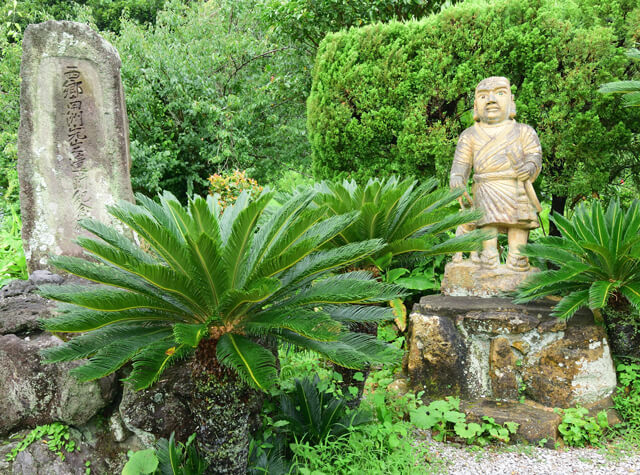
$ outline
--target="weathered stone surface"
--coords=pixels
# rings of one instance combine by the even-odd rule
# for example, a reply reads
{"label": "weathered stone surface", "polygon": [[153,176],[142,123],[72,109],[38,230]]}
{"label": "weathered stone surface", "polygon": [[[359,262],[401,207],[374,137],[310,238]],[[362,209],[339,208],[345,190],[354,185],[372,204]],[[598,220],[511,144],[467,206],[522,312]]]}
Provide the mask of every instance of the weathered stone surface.
{"label": "weathered stone surface", "polygon": [[532,267],[526,272],[513,270],[505,265],[500,265],[493,269],[486,268],[469,260],[459,262],[449,262],[446,266],[440,290],[443,295],[454,296],[474,296],[486,298],[498,296],[514,290],[531,274],[540,270]]}
{"label": "weathered stone surface", "polygon": [[610,396],[616,385],[616,377],[604,329],[600,326],[592,325],[587,327],[570,326],[565,333],[564,338],[556,341],[534,353],[526,361],[522,369],[522,377],[526,386],[525,394],[532,399],[548,406],[565,408],[580,404],[595,403]]}
{"label": "weathered stone surface", "polygon": [[49,318],[54,307],[55,303],[34,294],[28,294],[19,296],[6,298],[0,298],[0,334],[29,334],[40,331],[38,320],[41,318]]}
{"label": "weathered stone surface", "polygon": [[190,368],[186,363],[181,363],[166,370],[159,381],[150,388],[143,390],[135,391],[125,384],[122,400],[119,407],[119,412],[125,426],[142,440],[145,444],[149,445],[157,438],[163,437],[168,439],[171,433],[175,431],[176,440],[185,441],[196,429],[194,420],[188,406],[188,402],[192,391]]}
{"label": "weathered stone surface", "polygon": [[429,397],[442,397],[454,394],[469,399],[481,398],[518,399],[522,388],[528,398],[538,403],[555,407],[594,403],[611,395],[615,388],[615,373],[603,328],[594,323],[591,312],[580,311],[568,322],[557,323],[557,318],[550,316],[554,302],[544,302],[531,305],[515,305],[507,299],[493,298],[438,296],[427,296],[414,306],[409,323],[407,372],[413,390],[425,390]]}
{"label": "weathered stone surface", "polygon": [[540,320],[535,316],[515,310],[500,310],[498,311],[484,311],[480,312],[476,311],[470,312],[464,316],[464,320],[462,324],[466,327],[468,331],[475,333],[506,334],[513,334],[524,333],[530,331],[538,326]]}
{"label": "weathered stone surface", "polygon": [[518,359],[512,350],[511,345],[508,339],[503,337],[499,337],[491,340],[489,358],[490,374],[492,389],[494,397],[501,399],[518,399],[518,384],[516,367]]}
{"label": "weathered stone surface", "polygon": [[433,315],[423,315],[415,313],[410,316],[409,337],[411,344],[409,348],[407,366],[412,386],[424,390],[426,395],[449,394],[459,394],[465,386],[464,377],[466,361],[466,349],[462,338],[458,333],[452,320],[447,318]]}
{"label": "weathered stone surface", "polygon": [[50,254],[81,255],[80,247],[72,242],[81,232],[76,222],[81,218],[92,217],[104,222],[112,222],[105,207],[119,199],[133,200],[129,173],[130,161],[128,139],[128,124],[120,75],[120,59],[115,49],[85,24],[62,21],[49,21],[27,27],[24,35],[21,74],[21,114],[18,142],[18,169],[20,181],[20,198],[23,223],[22,236],[29,271],[47,268],[47,258]]}
{"label": "weathered stone surface", "polygon": [[0,436],[12,430],[58,421],[76,425],[86,422],[115,397],[115,377],[111,376],[96,382],[82,383],[69,374],[69,370],[78,365],[78,362],[44,365],[38,353],[41,349],[61,344],[60,340],[52,335],[42,334],[32,338],[21,339],[13,334],[0,336],[0,415]]}
{"label": "weathered stone surface", "polygon": [[517,441],[524,441],[534,444],[546,439],[544,446],[552,449],[560,438],[557,429],[562,417],[549,408],[531,401],[526,401],[522,403],[514,401],[502,401],[480,400],[471,402],[461,402],[461,409],[466,415],[469,422],[482,423],[485,416],[494,418],[496,423],[515,422],[520,425],[513,439]]}

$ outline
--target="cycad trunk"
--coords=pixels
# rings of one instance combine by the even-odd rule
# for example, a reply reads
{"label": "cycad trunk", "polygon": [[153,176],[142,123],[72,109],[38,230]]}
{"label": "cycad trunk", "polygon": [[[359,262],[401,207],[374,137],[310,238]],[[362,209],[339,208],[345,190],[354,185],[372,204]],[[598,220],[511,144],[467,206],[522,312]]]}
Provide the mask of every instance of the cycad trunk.
{"label": "cycad trunk", "polygon": [[251,432],[256,428],[260,411],[263,401],[263,395],[246,384],[232,371],[220,366],[216,357],[216,341],[208,340],[200,343],[194,359],[192,375],[194,386],[191,409],[197,424],[197,442],[200,453],[208,462],[209,466],[206,473],[213,474],[222,474],[245,475],[247,470],[247,459]]}
{"label": "cycad trunk", "polygon": [[631,305],[627,299],[618,295],[610,299],[607,306],[604,310],[603,315],[607,330],[609,342],[613,354],[619,357],[630,357],[636,359],[640,359],[640,316]]}

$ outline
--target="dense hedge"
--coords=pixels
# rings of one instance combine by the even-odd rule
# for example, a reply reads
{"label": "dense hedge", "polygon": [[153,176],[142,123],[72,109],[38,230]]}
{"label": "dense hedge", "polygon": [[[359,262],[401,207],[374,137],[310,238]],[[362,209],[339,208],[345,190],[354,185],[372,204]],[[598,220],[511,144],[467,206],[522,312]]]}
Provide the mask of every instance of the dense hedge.
{"label": "dense hedge", "polygon": [[481,78],[496,75],[509,77],[514,87],[519,120],[536,128],[544,148],[544,188],[555,195],[570,196],[606,186],[627,166],[638,166],[639,144],[632,131],[640,130],[640,110],[622,109],[619,98],[597,93],[598,85],[616,79],[624,79],[637,74],[624,54],[639,36],[640,7],[633,1],[614,1],[603,7],[583,0],[579,4],[541,0],[509,0],[490,4],[483,2],[465,2],[420,21],[372,25],[328,35],[320,45],[314,69],[312,90],[308,102],[308,128],[315,173],[322,178],[349,175],[358,179],[394,173],[422,175],[436,173],[442,181],[446,181],[458,135],[472,123],[473,90]]}

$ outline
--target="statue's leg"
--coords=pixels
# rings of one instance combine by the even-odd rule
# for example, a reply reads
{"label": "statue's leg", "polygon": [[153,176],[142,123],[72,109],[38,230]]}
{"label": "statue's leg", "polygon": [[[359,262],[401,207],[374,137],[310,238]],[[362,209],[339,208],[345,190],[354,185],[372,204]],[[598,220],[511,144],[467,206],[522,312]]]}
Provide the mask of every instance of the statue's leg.
{"label": "statue's leg", "polygon": [[529,231],[528,229],[516,228],[508,228],[508,240],[509,250],[507,258],[507,267],[513,270],[520,271],[525,271],[529,270],[529,263],[527,258],[520,253],[520,246],[524,245],[528,242]]}
{"label": "statue's leg", "polygon": [[480,258],[480,262],[483,267],[494,268],[500,264],[499,255],[497,247],[498,241],[497,234],[498,236],[498,229],[494,226],[484,226],[482,229],[488,232],[492,237],[483,242],[483,249]]}

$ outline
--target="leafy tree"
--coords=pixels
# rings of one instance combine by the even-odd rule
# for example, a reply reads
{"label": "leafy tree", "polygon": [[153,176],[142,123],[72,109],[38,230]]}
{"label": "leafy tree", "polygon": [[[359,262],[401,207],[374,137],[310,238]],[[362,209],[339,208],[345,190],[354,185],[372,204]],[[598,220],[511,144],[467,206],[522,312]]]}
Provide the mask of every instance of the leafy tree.
{"label": "leafy tree", "polygon": [[447,180],[457,139],[462,131],[473,123],[472,110],[474,86],[484,77],[498,75],[510,77],[515,94],[519,120],[537,129],[543,148],[542,193],[553,198],[554,210],[563,212],[566,199],[602,190],[629,167],[640,172],[640,162],[631,160],[640,153],[636,132],[640,126],[640,112],[627,110],[622,115],[620,98],[597,94],[598,85],[635,72],[624,53],[633,21],[640,13],[637,3],[621,2],[621,11],[579,3],[542,0],[512,0],[489,3],[467,2],[453,6],[420,21],[371,25],[328,35],[319,47],[313,74],[313,86],[308,102],[308,127],[315,173],[322,177],[352,177],[359,180],[386,174],[437,175],[443,184]]}
{"label": "leafy tree", "polygon": [[43,321],[44,328],[52,332],[83,333],[62,345],[43,351],[47,363],[90,358],[71,372],[83,381],[102,378],[132,360],[134,368],[127,379],[137,390],[151,385],[169,364],[192,355],[194,390],[191,409],[197,418],[200,449],[215,470],[246,470],[249,414],[261,400],[255,390],[268,391],[277,379],[276,359],[270,348],[275,339],[320,353],[336,364],[359,369],[373,362],[395,362],[397,352],[374,337],[349,332],[347,323],[393,319],[390,309],[369,306],[398,296],[399,288],[374,281],[366,271],[334,275],[330,273],[378,251],[384,244],[379,240],[370,240],[327,250],[317,249],[345,229],[356,216],[356,212],[324,219],[324,208],[306,209],[314,195],[299,195],[268,216],[264,212],[273,194],[266,193],[250,203],[246,192],[222,212],[215,197],[191,199],[186,209],[168,192],[160,198],[160,204],[138,194],[139,205],[122,202],[109,211],[144,241],[142,248],[112,228],[88,219],[79,223],[100,239],[81,237],[77,241],[96,261],[70,257],[54,257],[51,262],[65,271],[104,285],[41,286],[41,295],[63,302],[56,317]]}
{"label": "leafy tree", "polygon": [[289,86],[288,71],[297,60],[293,50],[274,41],[260,24],[256,1],[231,2],[224,0],[215,0],[204,3],[185,4],[178,1],[169,2],[164,10],[158,14],[156,25],[146,27],[129,20],[122,23],[121,36],[113,38],[123,60],[123,74],[131,132],[132,178],[134,189],[149,192],[168,189],[181,198],[190,190],[205,192],[208,183],[206,179],[213,171],[220,172],[237,168],[248,170],[249,175],[264,183],[288,168],[298,169],[299,156],[304,154],[304,131],[301,118],[290,112],[291,104],[282,97]]}

